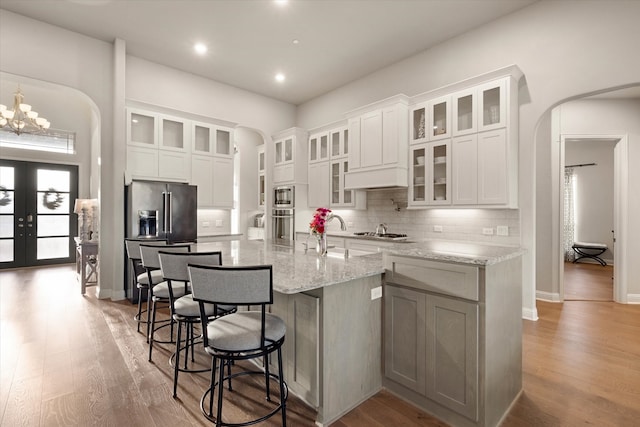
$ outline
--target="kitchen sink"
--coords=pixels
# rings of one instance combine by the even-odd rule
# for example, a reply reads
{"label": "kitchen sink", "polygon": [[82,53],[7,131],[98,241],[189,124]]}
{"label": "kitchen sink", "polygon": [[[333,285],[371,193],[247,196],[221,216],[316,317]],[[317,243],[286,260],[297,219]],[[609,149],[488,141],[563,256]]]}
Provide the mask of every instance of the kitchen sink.
{"label": "kitchen sink", "polygon": [[407,234],[389,233],[384,233],[384,234],[373,232],[356,232],[352,234],[357,237],[360,237],[372,239],[388,240],[395,241],[400,241],[407,240],[408,238]]}

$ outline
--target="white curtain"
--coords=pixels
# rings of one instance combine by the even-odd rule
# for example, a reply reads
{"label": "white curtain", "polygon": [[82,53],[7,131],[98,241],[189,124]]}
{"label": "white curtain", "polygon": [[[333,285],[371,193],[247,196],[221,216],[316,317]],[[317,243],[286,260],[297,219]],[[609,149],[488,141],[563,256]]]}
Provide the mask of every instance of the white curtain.
{"label": "white curtain", "polygon": [[564,237],[564,257],[565,261],[573,261],[575,258],[575,253],[572,247],[575,241],[575,210],[574,206],[575,176],[573,168],[565,168],[564,181],[564,229],[563,233]]}

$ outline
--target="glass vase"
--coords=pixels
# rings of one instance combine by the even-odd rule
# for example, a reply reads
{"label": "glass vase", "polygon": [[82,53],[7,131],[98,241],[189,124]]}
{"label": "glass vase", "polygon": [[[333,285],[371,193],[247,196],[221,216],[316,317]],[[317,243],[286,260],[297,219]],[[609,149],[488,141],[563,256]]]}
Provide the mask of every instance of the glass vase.
{"label": "glass vase", "polygon": [[316,235],[317,239],[316,249],[318,256],[326,256],[327,254],[327,240],[326,233],[324,233]]}

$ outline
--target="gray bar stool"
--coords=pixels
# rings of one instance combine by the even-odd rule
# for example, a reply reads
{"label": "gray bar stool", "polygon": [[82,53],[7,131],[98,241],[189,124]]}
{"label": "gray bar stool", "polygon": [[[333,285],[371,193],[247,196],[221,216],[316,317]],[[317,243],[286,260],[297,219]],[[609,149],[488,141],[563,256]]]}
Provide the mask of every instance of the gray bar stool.
{"label": "gray bar stool", "polygon": [[[189,279],[188,264],[193,264],[215,266],[222,264],[222,255],[221,251],[211,252],[187,253],[175,253],[160,251],[159,256],[160,264],[163,275],[168,284],[172,316],[177,324],[176,349],[170,358],[170,363],[174,368],[173,398],[177,397],[178,372],[204,372],[209,371],[210,367],[198,369],[195,365],[194,352],[194,346],[197,338],[194,333],[194,325],[201,323],[199,303],[193,300],[193,296],[189,293],[178,298],[173,290],[174,283],[188,283]],[[209,322],[217,317],[236,311],[236,306],[230,305],[221,305],[205,304],[205,314]],[[184,350],[184,366],[180,368],[180,354]],[[186,335],[182,346],[182,329],[184,323]],[[189,352],[191,352],[191,366],[189,366]]]}
{"label": "gray bar stool", "polygon": [[[147,240],[131,239],[125,239],[125,245],[127,256],[131,264],[132,277],[139,292],[137,304],[137,314],[133,317],[137,324],[137,332],[140,332],[141,315],[146,312],[146,320],[144,320],[148,331],[149,313],[148,309],[150,300],[148,296],[149,292],[149,277],[146,271],[142,265],[140,253],[140,244],[156,245],[161,246],[167,246],[166,240],[151,241]],[[152,285],[158,284],[164,280],[160,271],[154,271],[151,276]],[[146,294],[147,298],[147,308],[142,311],[142,298],[143,290]],[[147,340],[148,343],[148,335]]]}
{"label": "gray bar stool", "polygon": [[[286,326],[282,319],[266,311],[266,306],[273,303],[272,265],[233,267],[189,265],[189,270],[194,300],[199,301],[201,314],[204,346],[207,353],[212,356],[212,364],[210,385],[203,395],[200,404],[203,414],[218,426],[247,426],[263,421],[280,412],[282,416],[282,426],[286,426],[286,404],[288,390],[283,378],[282,347],[285,338]],[[247,375],[264,375],[266,398],[273,408],[267,414],[259,416],[251,421],[234,423],[222,421],[222,413],[224,382],[228,381],[229,390],[232,390],[231,379]],[[259,306],[260,311],[238,311],[209,322],[206,319],[205,303]],[[262,358],[265,371],[247,370],[225,375],[224,366],[242,360],[248,360]],[[272,402],[268,383],[272,380],[278,381],[279,390],[279,401]],[[277,352],[278,375],[269,372],[268,356],[273,352]],[[217,401],[216,416],[213,415],[213,395],[217,387]],[[208,410],[204,405],[208,397]],[[218,368],[218,379],[216,382],[216,368]]]}
{"label": "gray bar stool", "polygon": [[[152,355],[155,333],[158,328],[156,325],[156,320],[158,304],[166,304],[170,308],[169,286],[162,275],[159,258],[159,252],[184,253],[190,252],[191,248],[191,244],[179,244],[163,246],[141,244],[140,248],[142,264],[146,270],[150,280],[155,271],[163,277],[163,281],[150,287],[149,292],[150,299],[148,302],[150,320],[147,325],[147,334],[149,346],[149,354],[148,361],[152,362]],[[174,323],[171,311],[168,321],[162,321],[160,327],[170,326],[170,339],[166,341],[157,340],[157,342],[166,344],[173,343],[173,329]],[[181,287],[173,287],[174,296],[180,297],[188,293],[186,283]]]}

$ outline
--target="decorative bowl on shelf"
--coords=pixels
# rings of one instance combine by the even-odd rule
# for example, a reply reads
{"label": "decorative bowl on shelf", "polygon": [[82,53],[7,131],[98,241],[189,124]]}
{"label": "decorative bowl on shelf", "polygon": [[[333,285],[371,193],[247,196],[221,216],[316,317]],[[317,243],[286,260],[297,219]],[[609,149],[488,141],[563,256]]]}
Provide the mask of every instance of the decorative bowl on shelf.
{"label": "decorative bowl on shelf", "polygon": [[420,157],[416,157],[416,161],[418,165],[424,165],[425,161],[425,160],[424,156],[418,156]]}
{"label": "decorative bowl on shelf", "polygon": [[417,177],[416,176],[414,180],[415,184],[424,184],[425,182],[425,178],[420,176]]}
{"label": "decorative bowl on shelf", "polygon": [[446,182],[446,178],[438,178],[434,180],[435,184],[445,184]]}
{"label": "decorative bowl on shelf", "polygon": [[445,197],[443,196],[436,196],[435,199],[437,201],[444,201],[445,199]]}
{"label": "decorative bowl on shelf", "polygon": [[434,164],[439,164],[446,163],[446,156],[441,156],[439,157],[435,157],[434,160]]}

